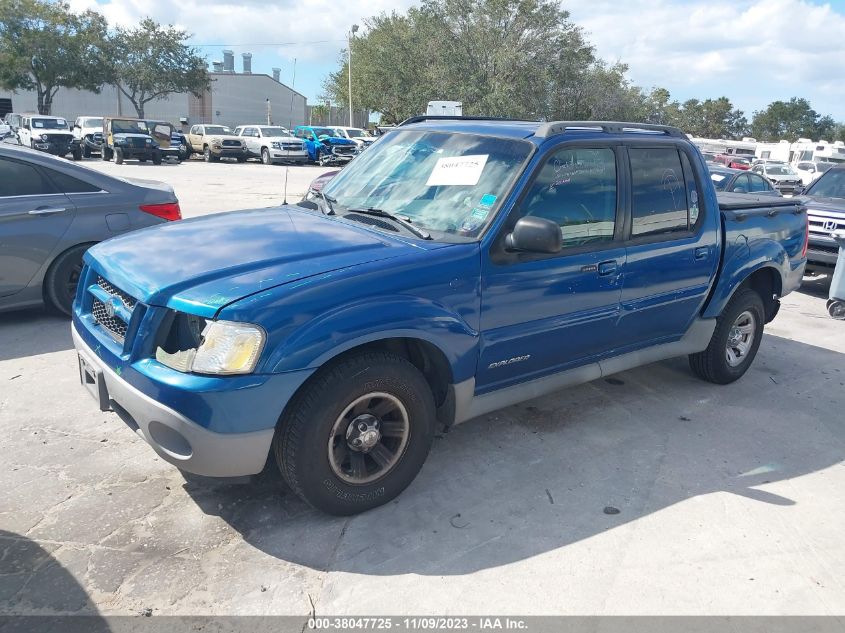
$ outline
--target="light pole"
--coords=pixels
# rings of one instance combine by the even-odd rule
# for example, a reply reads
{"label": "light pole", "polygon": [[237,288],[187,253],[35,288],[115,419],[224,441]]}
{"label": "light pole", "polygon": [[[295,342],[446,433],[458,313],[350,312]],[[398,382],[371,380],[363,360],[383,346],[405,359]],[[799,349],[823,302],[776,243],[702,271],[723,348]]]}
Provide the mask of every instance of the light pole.
{"label": "light pole", "polygon": [[353,24],[348,37],[348,90],[349,112],[349,125],[350,127],[354,126],[353,119],[352,87],[352,57],[351,42],[359,27],[357,24]]}

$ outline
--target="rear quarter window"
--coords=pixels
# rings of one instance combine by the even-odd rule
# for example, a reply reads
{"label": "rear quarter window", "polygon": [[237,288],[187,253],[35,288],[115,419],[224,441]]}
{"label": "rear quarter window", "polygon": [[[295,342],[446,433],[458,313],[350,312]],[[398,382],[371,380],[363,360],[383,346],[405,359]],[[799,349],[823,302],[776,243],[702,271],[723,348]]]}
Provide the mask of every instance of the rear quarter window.
{"label": "rear quarter window", "polygon": [[51,194],[55,192],[49,181],[47,181],[42,172],[33,166],[22,162],[0,158],[0,198],[4,197]]}

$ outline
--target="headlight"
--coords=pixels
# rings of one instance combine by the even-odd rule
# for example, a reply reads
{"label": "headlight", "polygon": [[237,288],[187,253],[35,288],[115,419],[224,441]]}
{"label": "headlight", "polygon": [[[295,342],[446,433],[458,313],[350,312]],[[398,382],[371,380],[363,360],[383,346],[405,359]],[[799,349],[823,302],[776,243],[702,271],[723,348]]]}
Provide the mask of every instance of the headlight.
{"label": "headlight", "polygon": [[223,321],[208,321],[201,333],[201,342],[197,348],[170,353],[159,347],[156,351],[156,359],[163,364],[179,371],[206,374],[247,374],[253,371],[263,348],[265,337],[263,329],[252,324]]}
{"label": "headlight", "polygon": [[48,135],[44,134],[42,134],[40,138],[41,138],[42,141],[47,142],[49,139]]}
{"label": "headlight", "polygon": [[150,144],[152,143],[152,139],[148,138],[144,140],[146,144]]}
{"label": "headlight", "polygon": [[272,141],[271,146],[273,149],[281,150],[282,148],[281,142],[273,142]]}

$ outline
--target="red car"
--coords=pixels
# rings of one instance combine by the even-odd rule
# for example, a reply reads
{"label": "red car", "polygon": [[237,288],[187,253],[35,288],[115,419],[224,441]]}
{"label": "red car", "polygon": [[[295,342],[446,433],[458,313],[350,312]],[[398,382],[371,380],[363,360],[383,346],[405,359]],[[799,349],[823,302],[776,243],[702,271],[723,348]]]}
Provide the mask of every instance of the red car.
{"label": "red car", "polygon": [[736,169],[747,170],[751,169],[751,163],[749,159],[737,155],[727,154],[720,154],[715,157],[715,162],[722,164],[730,168]]}

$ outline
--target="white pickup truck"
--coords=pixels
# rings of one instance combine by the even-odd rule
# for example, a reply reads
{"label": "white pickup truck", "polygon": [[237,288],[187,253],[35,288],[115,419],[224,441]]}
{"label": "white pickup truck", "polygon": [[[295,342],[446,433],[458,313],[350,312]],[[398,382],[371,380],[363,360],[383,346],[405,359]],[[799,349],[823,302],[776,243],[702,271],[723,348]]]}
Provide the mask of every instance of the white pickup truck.
{"label": "white pickup truck", "polygon": [[308,150],[302,140],[292,136],[288,130],[282,127],[256,124],[242,125],[235,128],[234,134],[242,139],[245,143],[249,157],[259,157],[263,163],[268,165],[276,163],[288,162],[303,164],[309,160]]}

